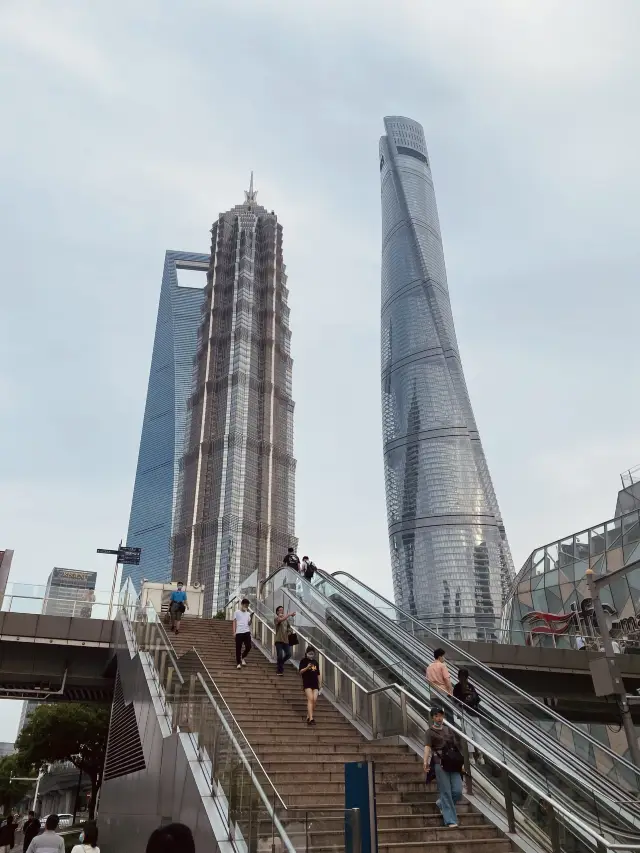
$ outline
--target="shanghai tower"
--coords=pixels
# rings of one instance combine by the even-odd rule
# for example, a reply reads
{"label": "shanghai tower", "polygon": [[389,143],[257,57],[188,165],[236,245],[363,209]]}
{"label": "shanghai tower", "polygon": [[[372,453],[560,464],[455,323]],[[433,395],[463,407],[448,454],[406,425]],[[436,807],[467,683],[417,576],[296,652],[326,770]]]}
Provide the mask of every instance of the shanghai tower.
{"label": "shanghai tower", "polygon": [[384,119],[386,134],[379,141],[382,213],[381,378],[384,465],[388,523],[395,599],[397,606],[443,630],[449,636],[482,637],[499,625],[503,596],[513,575],[512,558],[465,383],[452,316],[431,168],[422,126],[409,118],[393,116]]}
{"label": "shanghai tower", "polygon": [[294,535],[295,465],[293,454],[293,403],[287,278],[283,258],[283,231],[275,213],[258,205],[252,179],[243,203],[220,215],[213,226],[209,269],[198,336],[184,453],[180,466],[179,507],[173,542],[173,579],[204,584],[205,616],[222,610],[237,585],[257,569],[260,577],[279,564],[288,547],[298,545]]}

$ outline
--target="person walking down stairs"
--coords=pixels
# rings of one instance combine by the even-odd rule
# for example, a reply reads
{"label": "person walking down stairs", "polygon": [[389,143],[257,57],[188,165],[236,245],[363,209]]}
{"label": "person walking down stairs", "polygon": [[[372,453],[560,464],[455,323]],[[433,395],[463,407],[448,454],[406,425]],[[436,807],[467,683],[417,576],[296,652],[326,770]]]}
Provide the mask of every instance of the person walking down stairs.
{"label": "person walking down stairs", "polygon": [[171,593],[169,610],[170,618],[170,624],[171,630],[178,635],[180,628],[180,622],[185,611],[188,607],[187,594],[183,588],[183,584],[180,580],[177,585],[177,589]]}
{"label": "person walking down stairs", "polygon": [[236,660],[237,670],[247,665],[245,659],[251,650],[252,646],[251,637],[251,627],[252,615],[249,611],[249,600],[245,598],[241,600],[240,609],[235,611],[233,621],[233,631],[235,638]]}
{"label": "person walking down stairs", "polygon": [[314,714],[321,685],[320,681],[319,666],[316,655],[316,650],[310,646],[306,650],[305,657],[300,661],[299,670],[303,683],[303,688],[307,701],[307,724],[311,726],[316,726]]}
{"label": "person walking down stairs", "polygon": [[458,820],[456,806],[462,796],[462,776],[463,758],[457,746],[454,734],[449,728],[444,726],[444,709],[434,706],[431,710],[431,724],[427,733],[424,754],[423,768],[427,776],[427,782],[430,782],[430,770],[434,771],[439,794],[436,805],[441,812],[445,826],[452,828],[458,828]]}
{"label": "person walking down stairs", "polygon": [[277,655],[277,674],[281,676],[284,674],[284,665],[292,657],[291,640],[296,638],[288,620],[296,616],[296,612],[291,612],[285,615],[283,606],[278,606],[276,610],[274,623],[275,625],[275,643]]}

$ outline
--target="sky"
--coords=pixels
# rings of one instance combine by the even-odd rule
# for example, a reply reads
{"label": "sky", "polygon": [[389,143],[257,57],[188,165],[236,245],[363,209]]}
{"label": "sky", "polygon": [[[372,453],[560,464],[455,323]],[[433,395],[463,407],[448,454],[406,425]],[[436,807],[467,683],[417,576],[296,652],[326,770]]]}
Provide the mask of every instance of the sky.
{"label": "sky", "polygon": [[[380,403],[380,233],[378,144],[384,115],[403,114],[423,123],[434,175],[454,319],[469,390],[517,568],[534,547],[612,516],[621,472],[640,462],[638,365],[634,318],[640,316],[639,272],[640,12],[638,1],[521,0],[394,0],[244,0],[239,4],[210,0],[56,0],[4,0],[0,5],[0,254],[0,548],[16,549],[11,579],[43,583],[53,565],[99,571],[99,588],[111,587],[112,562],[94,551],[115,546],[126,535],[165,249],[209,252],[209,230],[218,213],[242,202],[253,169],[260,203],[276,211],[283,225],[293,333],[297,528],[302,550],[326,570],[348,569],[387,594],[391,589],[383,478]],[[11,741],[21,706],[4,700],[0,705],[2,739]]]}

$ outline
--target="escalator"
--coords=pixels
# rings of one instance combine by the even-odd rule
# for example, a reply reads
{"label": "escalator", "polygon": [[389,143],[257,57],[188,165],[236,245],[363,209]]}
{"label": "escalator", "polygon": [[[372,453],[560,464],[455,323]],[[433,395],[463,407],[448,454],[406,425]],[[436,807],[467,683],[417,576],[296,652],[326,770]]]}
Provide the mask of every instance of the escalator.
{"label": "escalator", "polygon": [[432,661],[434,649],[444,647],[457,663],[449,667],[455,676],[460,665],[472,670],[474,682],[486,699],[482,704],[486,716],[499,720],[501,724],[519,731],[523,723],[534,738],[542,735],[550,741],[552,749],[558,746],[575,754],[578,759],[622,789],[636,793],[640,787],[640,774],[633,764],[560,715],[551,708],[502,676],[445,637],[398,608],[362,582],[345,572],[338,572],[333,575],[322,574],[318,585],[328,597],[356,617],[365,620],[370,630],[384,638],[394,633],[412,641],[416,650],[420,648],[427,654],[420,659],[426,665]]}
{"label": "escalator", "polygon": [[[487,759],[484,765],[476,765],[474,772],[491,780],[499,764],[510,767],[583,821],[587,821],[620,842],[640,842],[640,806],[635,797],[638,787],[633,766],[576,730],[585,740],[569,741],[566,733],[574,728],[561,719],[557,721],[545,706],[524,695],[534,706],[538,719],[531,718],[491,689],[492,670],[480,686],[483,698],[480,716],[470,716],[441,695],[433,696],[424,677],[424,669],[433,659],[432,649],[439,645],[451,647],[451,643],[398,611],[382,598],[376,608],[374,591],[363,588],[366,598],[356,592],[358,581],[342,574],[349,584],[320,572],[312,586],[288,569],[281,569],[271,575],[263,585],[260,605],[267,620],[280,602],[300,613],[307,635],[320,648],[329,650],[345,669],[387,684],[399,684],[422,705],[444,704],[455,724],[477,744]],[[477,662],[460,649],[455,658],[474,666],[475,676]],[[538,803],[523,788],[521,800],[531,808],[538,808]],[[560,727],[560,737],[548,732],[553,726]],[[539,716],[549,712],[541,728]],[[583,747],[585,741],[593,751],[588,753]],[[567,842],[565,849],[575,849]]]}

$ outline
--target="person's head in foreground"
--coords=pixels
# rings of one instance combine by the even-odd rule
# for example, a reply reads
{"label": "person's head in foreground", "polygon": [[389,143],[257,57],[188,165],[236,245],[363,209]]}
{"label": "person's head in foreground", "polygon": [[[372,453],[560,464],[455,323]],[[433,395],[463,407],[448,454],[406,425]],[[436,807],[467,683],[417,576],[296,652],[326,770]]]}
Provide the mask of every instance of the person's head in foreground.
{"label": "person's head in foreground", "polygon": [[154,830],[149,838],[146,849],[146,853],[195,853],[195,844],[192,833],[188,826],[181,823],[172,823]]}
{"label": "person's head in foreground", "polygon": [[444,721],[444,710],[439,707],[432,708],[430,713],[432,721],[433,726],[437,728],[442,726]]}
{"label": "person's head in foreground", "polygon": [[54,831],[58,828],[59,822],[59,816],[56,814],[52,814],[47,817],[45,825],[45,829],[50,831]]}

